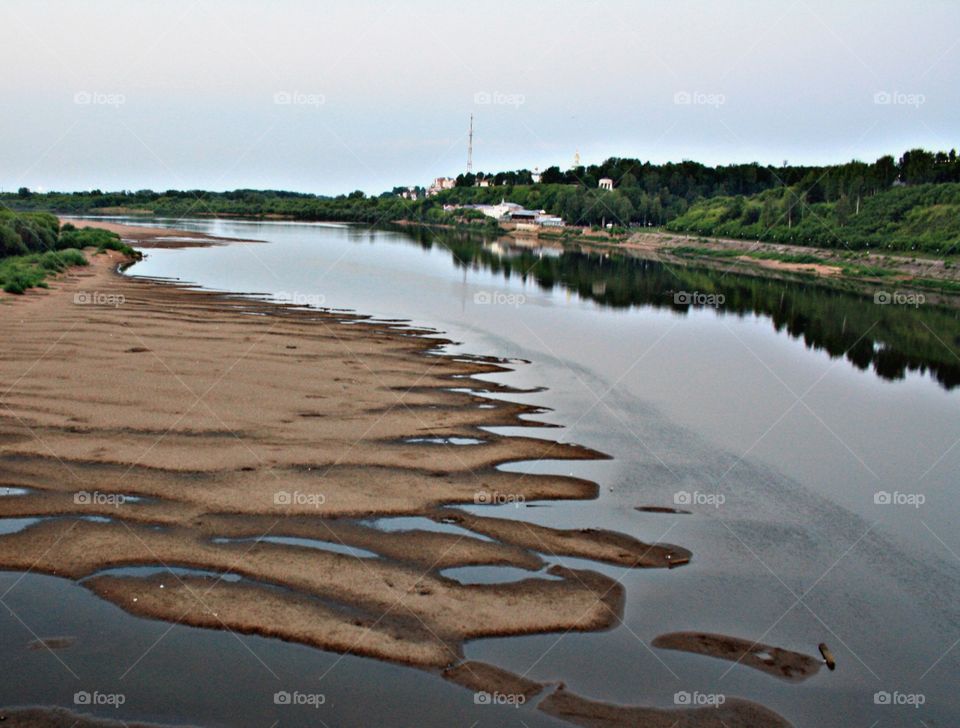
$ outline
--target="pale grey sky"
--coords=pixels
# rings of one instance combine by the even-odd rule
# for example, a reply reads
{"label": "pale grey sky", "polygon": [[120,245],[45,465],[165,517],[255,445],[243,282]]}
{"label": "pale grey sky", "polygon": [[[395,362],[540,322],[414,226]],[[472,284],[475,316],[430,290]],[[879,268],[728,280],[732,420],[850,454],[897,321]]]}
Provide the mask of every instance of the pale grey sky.
{"label": "pale grey sky", "polygon": [[952,148],[960,135],[960,4],[954,0],[826,0],[532,1],[352,0],[345,2],[202,0],[4,0],[0,5],[0,99],[0,185],[4,189],[133,189],[270,187],[333,194],[360,188],[371,193],[464,171],[469,114],[476,114],[475,169],[490,171],[569,163],[578,149],[587,164],[618,155],[658,161],[693,159],[709,162],[833,162],[899,152],[908,147]]}

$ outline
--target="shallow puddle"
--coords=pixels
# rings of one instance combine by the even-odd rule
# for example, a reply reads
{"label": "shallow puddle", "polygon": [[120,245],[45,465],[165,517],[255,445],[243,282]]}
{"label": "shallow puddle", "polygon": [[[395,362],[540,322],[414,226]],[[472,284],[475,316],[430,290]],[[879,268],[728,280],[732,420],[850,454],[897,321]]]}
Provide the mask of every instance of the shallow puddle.
{"label": "shallow puddle", "polygon": [[33,525],[42,521],[61,520],[80,520],[99,523],[110,523],[114,520],[108,517],[93,515],[56,515],[58,516],[46,517],[10,518],[0,518],[0,535],[7,535],[20,532]]}
{"label": "shallow puddle", "polygon": [[89,578],[104,576],[148,578],[157,575],[169,574],[175,581],[178,577],[191,576],[213,578],[228,582],[239,582],[242,577],[229,572],[225,573],[187,567],[183,567],[159,565],[138,565],[109,568],[98,571]]}
{"label": "shallow puddle", "polygon": [[459,536],[464,536],[491,542],[496,540],[451,523],[439,522],[421,516],[401,516],[397,517],[385,517],[359,523],[382,531],[393,532],[411,531],[416,530],[444,533]]}
{"label": "shallow puddle", "polygon": [[32,491],[30,489],[15,487],[0,487],[0,497],[11,496],[16,496],[27,495]]}
{"label": "shallow puddle", "polygon": [[452,579],[464,585],[481,584],[501,584],[518,582],[528,579],[562,580],[562,577],[549,574],[545,571],[535,572],[514,567],[498,566],[488,566],[468,566],[445,569],[440,572],[442,576]]}
{"label": "shallow puddle", "polygon": [[367,550],[341,543],[297,537],[271,536],[263,536],[255,538],[214,538],[213,543],[238,543],[263,542],[280,545],[300,546],[320,550],[361,558],[378,558],[378,554]]}
{"label": "shallow puddle", "polygon": [[37,518],[2,518],[0,521],[0,535],[7,535],[19,532],[38,522],[43,519]]}
{"label": "shallow puddle", "polygon": [[436,444],[462,446],[477,445],[485,443],[486,441],[478,438],[460,437],[424,437],[420,438],[412,438],[405,440],[405,442],[415,444]]}

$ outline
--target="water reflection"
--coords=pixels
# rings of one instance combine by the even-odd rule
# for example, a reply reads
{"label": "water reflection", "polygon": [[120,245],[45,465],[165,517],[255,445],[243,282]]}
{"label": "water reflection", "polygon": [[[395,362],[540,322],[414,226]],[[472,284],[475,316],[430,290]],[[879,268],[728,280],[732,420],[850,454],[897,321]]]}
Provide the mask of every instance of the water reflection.
{"label": "water reflection", "polygon": [[[884,380],[902,380],[908,372],[928,373],[947,390],[960,385],[960,359],[955,348],[960,344],[960,311],[935,305],[878,305],[873,298],[813,280],[787,280],[749,276],[706,267],[667,264],[626,254],[527,246],[462,233],[407,230],[409,236],[425,249],[440,247],[448,250],[456,267],[489,270],[508,279],[532,280],[546,291],[558,286],[605,307],[620,308],[647,306],[685,313],[693,306],[715,304],[719,315],[762,315],[770,318],[776,330],[803,340],[808,347],[845,359],[861,370],[871,369]],[[699,294],[688,304],[677,293]]]}

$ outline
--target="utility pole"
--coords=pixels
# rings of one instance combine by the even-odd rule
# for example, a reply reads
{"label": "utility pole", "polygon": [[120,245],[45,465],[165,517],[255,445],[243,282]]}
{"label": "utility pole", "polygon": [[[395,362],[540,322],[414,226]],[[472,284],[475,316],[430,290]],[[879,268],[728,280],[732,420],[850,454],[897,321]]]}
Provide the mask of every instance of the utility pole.
{"label": "utility pole", "polygon": [[473,166],[472,153],[473,155],[473,115],[471,112],[470,118],[470,122],[468,144],[467,173],[471,173]]}

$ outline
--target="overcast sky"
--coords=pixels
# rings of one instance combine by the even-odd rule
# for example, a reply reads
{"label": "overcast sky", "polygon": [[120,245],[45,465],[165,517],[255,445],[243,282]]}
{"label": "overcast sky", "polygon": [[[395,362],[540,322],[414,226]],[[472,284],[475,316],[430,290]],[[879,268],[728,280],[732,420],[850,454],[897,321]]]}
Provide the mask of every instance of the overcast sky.
{"label": "overcast sky", "polygon": [[0,3],[0,99],[0,187],[46,189],[278,188],[332,194],[358,189],[373,193],[465,170],[469,114],[476,114],[475,170],[568,166],[577,150],[586,164],[621,155],[659,162],[692,158],[712,164],[740,161],[815,163],[874,158],[913,146],[947,149],[958,145],[960,126],[960,2],[952,0],[749,0],[509,1],[391,0],[373,1],[108,0],[55,2],[4,0]]}

